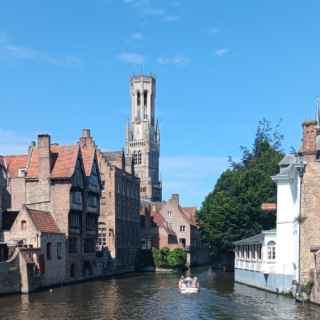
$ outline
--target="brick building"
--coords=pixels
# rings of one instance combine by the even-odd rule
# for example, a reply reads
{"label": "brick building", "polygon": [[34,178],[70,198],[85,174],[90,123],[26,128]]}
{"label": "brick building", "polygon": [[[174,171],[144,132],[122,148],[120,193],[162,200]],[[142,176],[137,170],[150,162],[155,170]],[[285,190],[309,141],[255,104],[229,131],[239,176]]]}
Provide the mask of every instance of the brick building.
{"label": "brick building", "polygon": [[192,265],[203,264],[208,263],[209,253],[208,246],[201,241],[200,232],[196,220],[196,208],[187,208],[181,207],[178,194],[173,194],[171,198],[166,202],[158,203],[154,203],[152,214],[154,224],[153,227],[153,246],[159,248],[167,247],[172,249],[177,248],[184,248],[188,253],[188,263]]}
{"label": "brick building", "polygon": [[140,247],[139,206],[140,207],[140,180],[132,174],[132,171],[127,173],[126,169],[131,170],[132,166],[126,164],[126,160],[123,151],[111,152],[103,152],[97,148],[92,138],[88,129],[84,129],[80,142],[81,146],[85,144],[88,148],[96,149],[98,163],[103,189],[101,194],[100,209],[98,247],[101,250],[108,250],[113,260],[113,269],[117,272],[134,271],[138,251]]}
{"label": "brick building", "polygon": [[21,210],[24,204],[30,209],[50,213],[59,229],[66,237],[66,262],[65,267],[66,281],[71,281],[83,279],[96,275],[96,250],[97,222],[99,213],[100,195],[99,173],[95,153],[83,156],[78,144],[70,145],[64,145],[52,144],[49,135],[39,135],[37,145],[33,144],[30,148],[27,155],[9,156],[4,158],[8,171],[8,190],[11,196],[11,209]]}
{"label": "brick building", "polygon": [[320,219],[319,211],[320,205],[320,196],[319,192],[320,188],[320,135],[319,124],[315,121],[311,121],[303,123],[303,142],[301,151],[305,164],[305,170],[302,181],[301,196],[300,238],[300,283],[306,283],[311,279],[313,271],[315,267],[315,261],[314,256],[310,249],[315,246],[320,246],[320,231],[319,233]]}

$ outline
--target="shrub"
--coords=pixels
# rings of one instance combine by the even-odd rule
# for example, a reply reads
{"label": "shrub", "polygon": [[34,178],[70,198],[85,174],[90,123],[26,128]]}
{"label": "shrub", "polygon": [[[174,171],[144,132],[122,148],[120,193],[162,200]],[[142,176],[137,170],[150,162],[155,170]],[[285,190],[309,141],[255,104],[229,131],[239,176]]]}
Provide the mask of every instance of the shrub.
{"label": "shrub", "polygon": [[169,269],[177,268],[185,266],[186,262],[186,252],[182,249],[175,249],[171,250],[168,248],[163,248],[159,250],[160,249],[153,248],[152,251],[155,266],[159,268],[171,268]]}

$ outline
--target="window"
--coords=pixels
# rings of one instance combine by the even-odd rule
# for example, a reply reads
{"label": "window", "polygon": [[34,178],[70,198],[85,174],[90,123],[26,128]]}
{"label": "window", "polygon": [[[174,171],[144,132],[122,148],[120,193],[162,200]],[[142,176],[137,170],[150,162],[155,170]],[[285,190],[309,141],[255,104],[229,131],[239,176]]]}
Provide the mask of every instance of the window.
{"label": "window", "polygon": [[275,260],[276,258],[276,243],[273,241],[269,241],[267,245],[268,260]]}
{"label": "window", "polygon": [[142,158],[141,151],[138,151],[137,159],[137,163],[140,164],[142,163]]}
{"label": "window", "polygon": [[186,246],[186,239],[185,238],[181,238],[180,237],[179,242],[182,246],[184,249]]}
{"label": "window", "polygon": [[98,200],[97,196],[91,195],[88,198],[88,205],[93,208],[97,208],[98,206]]}
{"label": "window", "polygon": [[20,168],[18,171],[18,177],[25,177],[27,174],[27,169],[25,168]]}
{"label": "window", "polygon": [[70,237],[69,240],[69,253],[77,253],[78,249],[78,245],[77,238]]}
{"label": "window", "polygon": [[186,226],[185,225],[181,225],[180,228],[180,232],[185,232],[186,230]]}
{"label": "window", "polygon": [[169,210],[168,213],[168,217],[172,217],[172,211]]}
{"label": "window", "polygon": [[137,163],[137,153],[135,150],[133,153],[133,162],[135,166]]}
{"label": "window", "polygon": [[62,244],[61,242],[57,242],[57,259],[60,260],[62,259]]}
{"label": "window", "polygon": [[84,252],[86,253],[90,253],[95,252],[96,243],[94,238],[87,238],[86,240],[85,238],[84,245]]}
{"label": "window", "polygon": [[80,214],[75,213],[71,213],[69,216],[70,229],[71,228],[80,228],[81,224],[81,219]]}
{"label": "window", "polygon": [[259,245],[257,247],[257,252],[258,260],[261,260],[262,258],[262,247],[263,246]]}
{"label": "window", "polygon": [[27,222],[24,220],[22,220],[21,223],[21,230],[24,231],[27,229]]}
{"label": "window", "polygon": [[46,246],[46,254],[47,260],[51,260],[51,251],[52,245],[49,241]]}
{"label": "window", "polygon": [[71,193],[71,197],[72,203],[80,205],[82,205],[82,193],[79,191],[74,191]]}
{"label": "window", "polygon": [[86,226],[87,230],[91,231],[95,231],[97,226],[97,220],[96,216],[91,214],[92,215],[87,215],[86,222]]}
{"label": "window", "polygon": [[141,96],[140,91],[137,91],[137,105],[140,106],[141,104]]}

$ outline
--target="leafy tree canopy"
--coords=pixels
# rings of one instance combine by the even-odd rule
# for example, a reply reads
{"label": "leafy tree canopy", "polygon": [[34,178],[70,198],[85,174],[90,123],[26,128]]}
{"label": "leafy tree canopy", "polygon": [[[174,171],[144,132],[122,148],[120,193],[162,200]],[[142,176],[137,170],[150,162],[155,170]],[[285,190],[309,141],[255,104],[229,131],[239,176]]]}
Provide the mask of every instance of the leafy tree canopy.
{"label": "leafy tree canopy", "polygon": [[275,216],[261,211],[261,204],[264,202],[276,202],[276,186],[270,177],[278,172],[278,164],[284,155],[281,148],[283,137],[279,132],[279,124],[274,129],[266,119],[259,122],[254,142],[251,147],[241,147],[242,153],[242,157],[239,163],[230,158],[230,168],[223,173],[218,180],[212,192],[206,197],[198,214],[198,219],[204,239],[208,241],[211,245],[213,254],[218,254],[230,250],[234,241],[254,235],[264,230],[270,229],[275,226]]}

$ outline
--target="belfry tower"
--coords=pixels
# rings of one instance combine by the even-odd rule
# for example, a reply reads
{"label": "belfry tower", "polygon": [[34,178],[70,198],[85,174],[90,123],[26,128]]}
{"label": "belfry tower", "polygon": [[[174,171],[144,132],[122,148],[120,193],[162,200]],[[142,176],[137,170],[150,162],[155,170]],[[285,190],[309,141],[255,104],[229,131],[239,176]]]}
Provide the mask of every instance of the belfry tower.
{"label": "belfry tower", "polygon": [[131,77],[130,82],[131,106],[131,122],[128,124],[126,136],[126,157],[133,160],[135,175],[140,178],[140,196],[142,200],[155,201],[162,201],[162,188],[159,176],[160,137],[160,133],[158,123],[155,118],[155,107],[156,81],[153,76],[148,76],[140,75]]}

